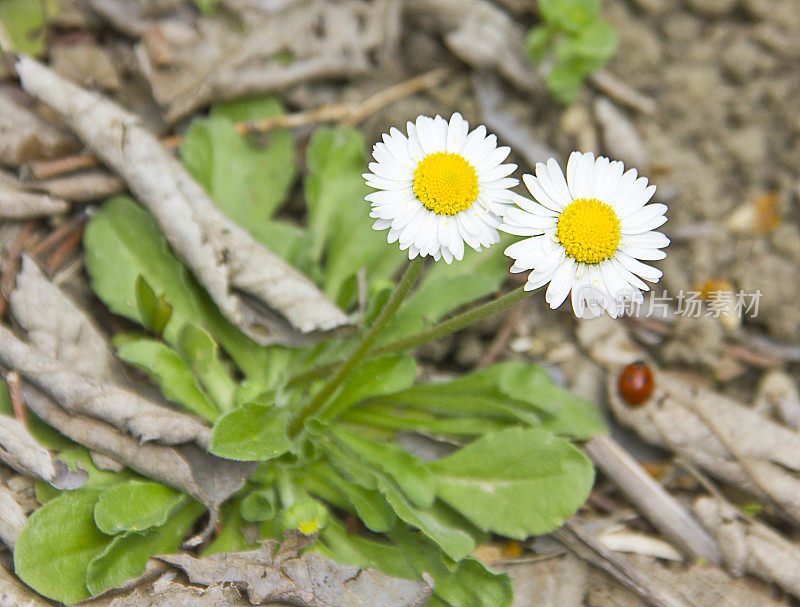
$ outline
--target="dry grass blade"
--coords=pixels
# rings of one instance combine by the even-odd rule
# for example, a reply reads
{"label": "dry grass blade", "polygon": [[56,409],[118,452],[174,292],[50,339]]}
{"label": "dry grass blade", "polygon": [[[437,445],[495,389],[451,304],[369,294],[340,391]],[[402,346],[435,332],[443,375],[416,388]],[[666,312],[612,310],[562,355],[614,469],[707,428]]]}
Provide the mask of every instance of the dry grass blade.
{"label": "dry grass blade", "polygon": [[138,125],[135,117],[108,100],[66,81],[33,59],[21,57],[17,67],[24,88],[44,101],[59,113],[93,151],[122,176],[132,190],[154,215],[176,253],[183,258],[224,314],[248,335],[261,343],[296,342],[300,336],[287,325],[304,333],[329,330],[349,323],[347,317],[317,289],[315,285],[280,258],[255,242],[249,234],[226,217],[177,160],[166,151],[151,134]]}
{"label": "dry grass blade", "polygon": [[581,558],[609,574],[619,582],[633,591],[652,607],[690,607],[683,599],[648,576],[641,570],[628,563],[625,558],[607,549],[597,540],[574,524],[568,521],[565,526],[553,533],[554,537]]}

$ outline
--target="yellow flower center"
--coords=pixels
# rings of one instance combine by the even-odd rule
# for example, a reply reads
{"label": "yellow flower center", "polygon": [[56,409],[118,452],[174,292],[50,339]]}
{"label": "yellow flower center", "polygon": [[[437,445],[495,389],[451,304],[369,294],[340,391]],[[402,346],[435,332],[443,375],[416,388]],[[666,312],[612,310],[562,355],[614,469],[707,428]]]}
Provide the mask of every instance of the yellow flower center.
{"label": "yellow flower center", "polygon": [[413,187],[415,194],[425,207],[436,213],[444,215],[454,215],[469,208],[477,198],[479,190],[478,178],[476,171],[465,158],[458,154],[449,152],[438,152],[428,155],[420,161],[415,171]]}
{"label": "yellow flower center", "polygon": [[579,262],[584,262],[590,264],[596,264],[613,256],[621,240],[620,221],[611,206],[596,199],[585,199],[581,198],[570,203],[560,216],[557,225],[557,237],[560,243],[565,247],[567,255]]}

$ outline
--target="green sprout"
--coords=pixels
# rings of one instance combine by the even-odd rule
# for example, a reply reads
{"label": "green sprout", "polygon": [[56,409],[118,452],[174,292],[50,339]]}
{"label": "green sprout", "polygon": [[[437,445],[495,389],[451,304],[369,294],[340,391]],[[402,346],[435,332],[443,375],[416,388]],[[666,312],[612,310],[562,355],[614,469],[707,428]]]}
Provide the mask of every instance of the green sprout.
{"label": "green sprout", "polygon": [[618,35],[612,26],[600,19],[600,0],[540,0],[538,6],[543,22],[531,29],[527,42],[529,55],[533,61],[549,66],[546,81],[547,88],[553,97],[561,103],[568,104],[574,102],[586,78],[603,67],[616,52],[618,45]]}

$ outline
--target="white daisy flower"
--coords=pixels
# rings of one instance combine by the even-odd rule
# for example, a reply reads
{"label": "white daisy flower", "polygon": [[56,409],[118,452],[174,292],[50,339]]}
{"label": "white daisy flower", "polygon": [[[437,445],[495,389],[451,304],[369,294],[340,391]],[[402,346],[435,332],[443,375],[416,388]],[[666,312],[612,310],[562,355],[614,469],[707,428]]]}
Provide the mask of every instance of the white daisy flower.
{"label": "white daisy flower", "polygon": [[572,152],[567,165],[566,179],[559,164],[554,159],[536,165],[535,175],[524,175],[523,180],[535,201],[520,197],[516,200],[519,207],[504,208],[502,231],[529,237],[508,247],[504,252],[514,260],[511,272],[531,271],[524,289],[530,291],[548,284],[546,300],[552,309],[559,307],[571,292],[572,307],[577,317],[594,316],[604,309],[614,318],[624,312],[625,300],[642,303],[642,292],[650,289],[644,281],[657,282],[663,273],[639,260],[661,260],[667,254],[660,250],[671,242],[665,235],[654,230],[666,222],[664,204],[647,204],[657,189],[643,177],[638,177],[635,169],[624,171],[624,163],[588,153]]}
{"label": "white daisy flower", "polygon": [[399,241],[401,250],[408,250],[409,258],[431,255],[436,261],[442,258],[449,264],[464,257],[465,244],[478,251],[500,240],[499,229],[503,209],[518,196],[507,189],[517,185],[518,180],[508,177],[516,168],[516,164],[502,164],[510,152],[510,147],[498,147],[496,135],[487,135],[486,127],[480,126],[470,132],[468,123],[456,112],[448,122],[438,114],[435,118],[419,116],[415,123],[407,122],[408,137],[395,127],[372,147],[375,161],[369,164],[370,173],[363,174],[367,184],[380,191],[365,196],[372,206],[370,216],[376,219],[373,228],[377,230],[388,229],[388,243]]}

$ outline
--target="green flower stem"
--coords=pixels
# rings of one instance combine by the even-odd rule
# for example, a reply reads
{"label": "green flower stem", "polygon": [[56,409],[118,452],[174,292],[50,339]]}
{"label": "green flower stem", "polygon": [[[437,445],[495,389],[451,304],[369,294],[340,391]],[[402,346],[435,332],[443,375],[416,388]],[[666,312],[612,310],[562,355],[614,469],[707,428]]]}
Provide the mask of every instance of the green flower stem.
{"label": "green flower stem", "polygon": [[424,264],[422,257],[416,257],[407,267],[398,285],[369,330],[363,337],[357,348],[341,366],[335,375],[330,379],[292,422],[289,427],[289,435],[294,436],[301,430],[306,420],[323,413],[330,398],[341,385],[360,364],[373,348],[385,326],[395,313],[417,280]]}
{"label": "green flower stem", "polygon": [[[519,288],[489,302],[476,306],[441,323],[423,331],[380,347],[370,352],[375,355],[394,353],[415,348],[426,343],[458,331],[514,305],[529,295],[523,287]],[[341,362],[334,362],[315,367],[294,377],[288,382],[288,386],[296,386],[324,376],[341,365]]]}
{"label": "green flower stem", "polygon": [[373,351],[373,355],[380,355],[408,350],[448,335],[474,324],[512,306],[524,299],[529,295],[523,287],[519,288],[489,302],[479,305],[425,330],[405,338],[392,342]]}

